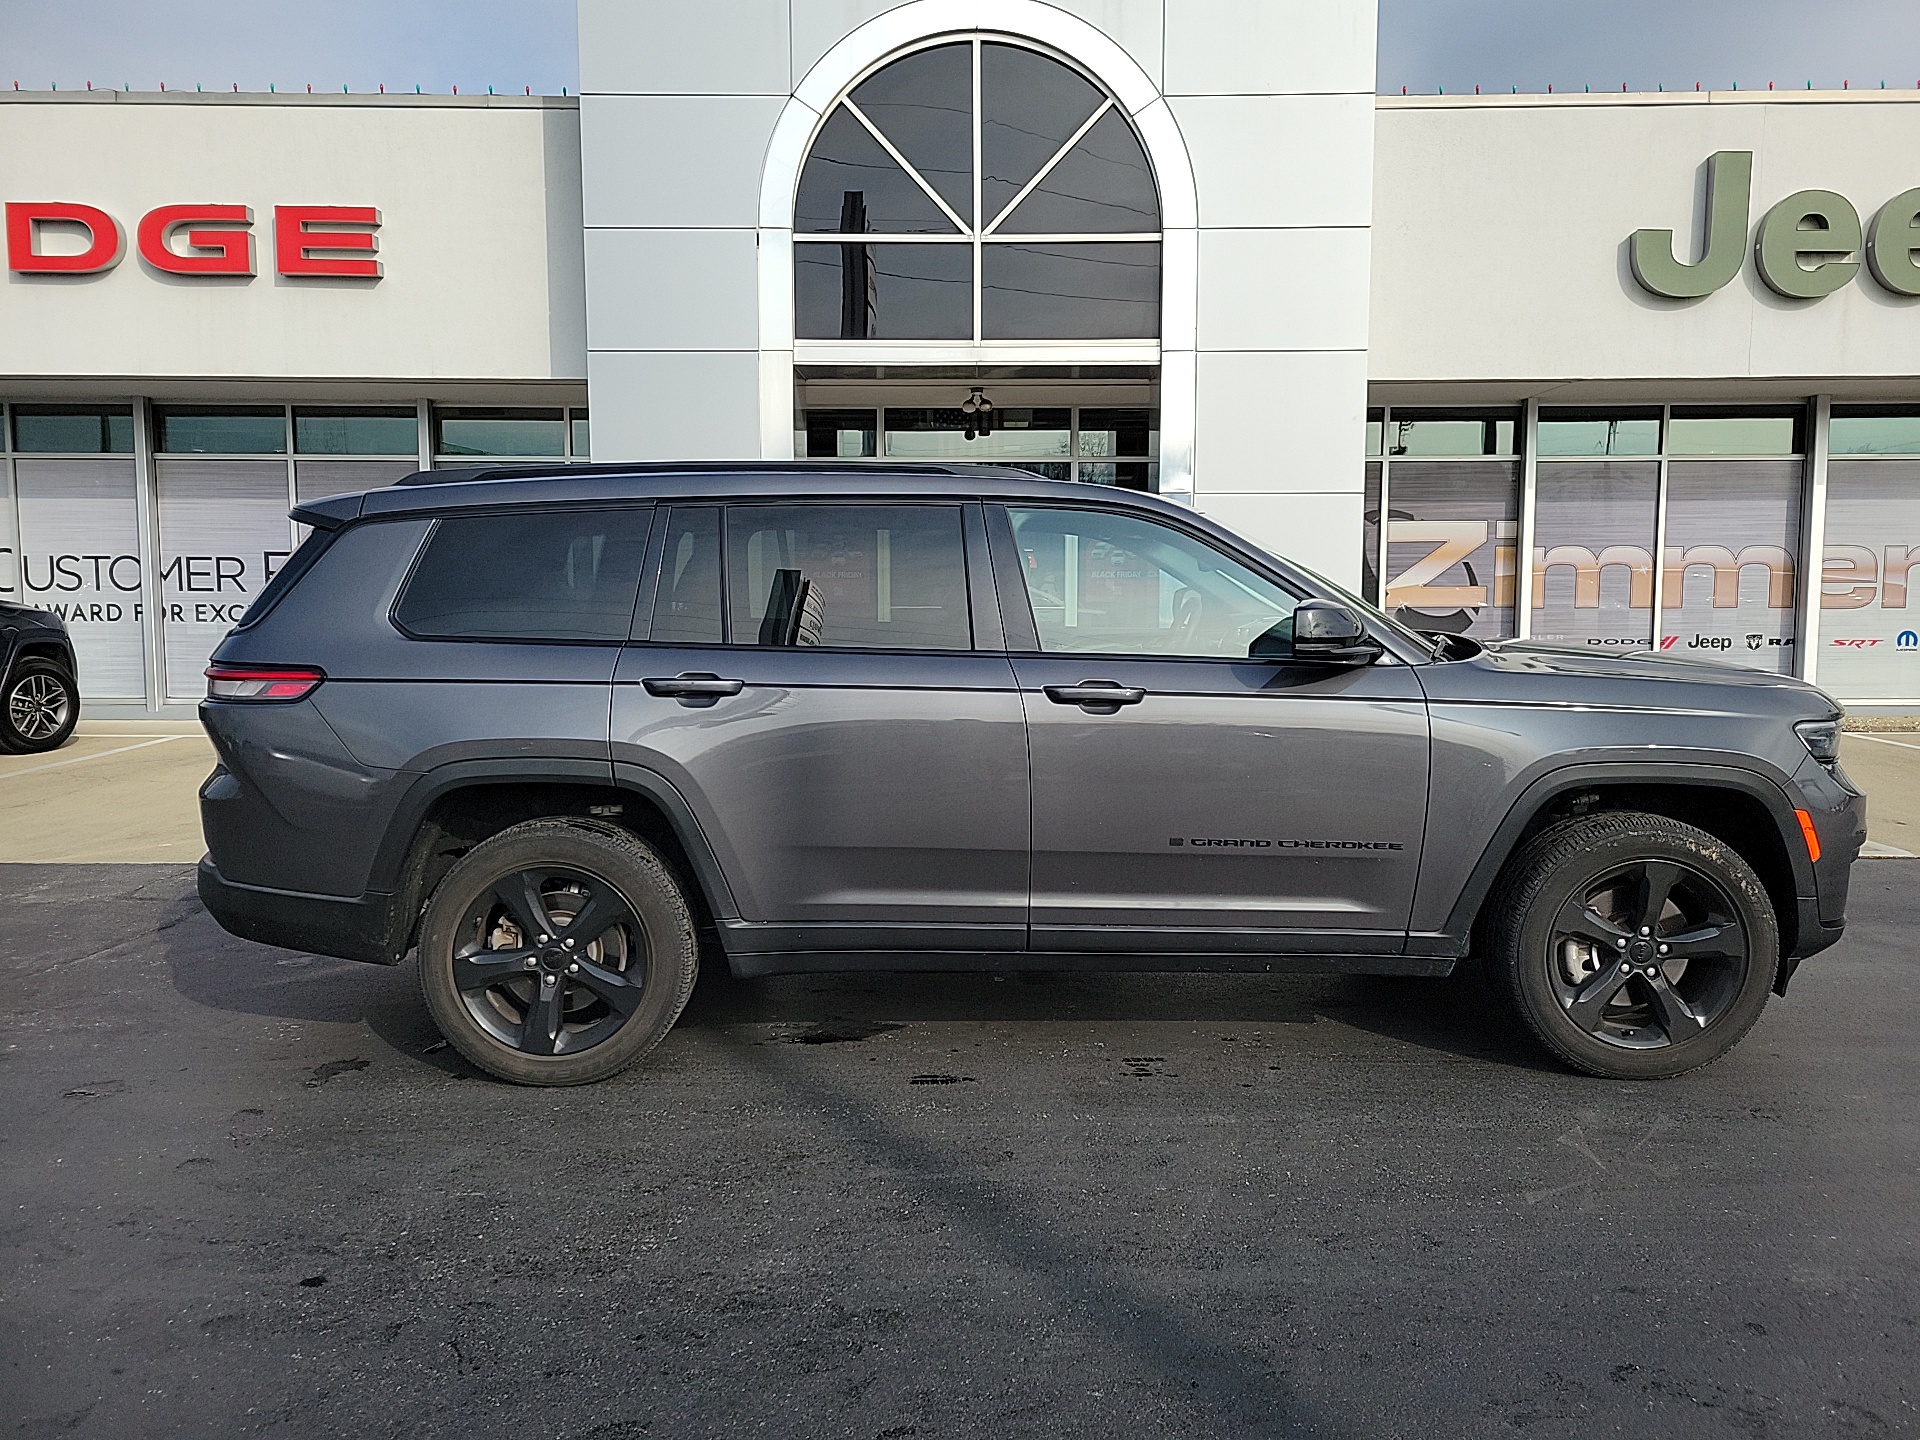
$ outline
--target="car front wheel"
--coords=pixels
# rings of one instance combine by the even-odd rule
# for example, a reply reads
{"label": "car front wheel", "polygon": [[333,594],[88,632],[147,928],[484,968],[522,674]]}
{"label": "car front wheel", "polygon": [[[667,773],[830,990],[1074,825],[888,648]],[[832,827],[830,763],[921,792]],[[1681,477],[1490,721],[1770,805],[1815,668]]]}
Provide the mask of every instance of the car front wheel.
{"label": "car front wheel", "polygon": [[607,1078],[635,1063],[666,1035],[690,997],[697,974],[697,946],[692,913],[674,876],[647,845],[613,825],[553,818],[520,824],[476,846],[457,862],[436,889],[423,918],[419,947],[420,980],[425,999],[443,1036],[474,1064],[503,1079],[530,1085],[575,1085]]}
{"label": "car front wheel", "polygon": [[78,691],[70,674],[54,661],[35,657],[20,661],[0,696],[0,749],[24,754],[55,750],[67,741],[77,721],[80,707]]}
{"label": "car front wheel", "polygon": [[1577,1070],[1612,1078],[1647,1079],[1674,1076],[1714,1061],[1733,1047],[1758,1019],[1777,972],[1780,935],[1771,902],[1751,866],[1719,838],[1665,816],[1622,812],[1579,818],[1543,831],[1513,860],[1489,902],[1488,977],[1529,1031],[1550,1053]]}

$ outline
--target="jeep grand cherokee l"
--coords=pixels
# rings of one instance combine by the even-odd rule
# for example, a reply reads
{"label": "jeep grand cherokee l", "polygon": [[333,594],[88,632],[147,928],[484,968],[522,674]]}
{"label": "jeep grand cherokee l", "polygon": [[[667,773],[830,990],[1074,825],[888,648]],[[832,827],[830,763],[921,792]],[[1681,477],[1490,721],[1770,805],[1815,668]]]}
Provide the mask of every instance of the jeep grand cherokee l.
{"label": "jeep grand cherokee l", "polygon": [[202,716],[220,759],[202,791],[204,903],[232,933],[282,946],[392,965],[417,948],[424,999],[447,1039],[481,1068],[520,1083],[573,1084],[613,1075],[656,1045],[687,1003],[702,958],[744,977],[813,970],[1064,969],[1338,971],[1438,977],[1476,956],[1521,1025],[1568,1066],[1607,1077],[1670,1077],[1724,1054],[1806,957],[1838,939],[1865,806],[1837,764],[1839,711],[1811,685],[1731,667],[1422,635],[1189,511],[1151,497],[981,468],[785,464],[444,472],[296,509],[312,534],[213,657]]}

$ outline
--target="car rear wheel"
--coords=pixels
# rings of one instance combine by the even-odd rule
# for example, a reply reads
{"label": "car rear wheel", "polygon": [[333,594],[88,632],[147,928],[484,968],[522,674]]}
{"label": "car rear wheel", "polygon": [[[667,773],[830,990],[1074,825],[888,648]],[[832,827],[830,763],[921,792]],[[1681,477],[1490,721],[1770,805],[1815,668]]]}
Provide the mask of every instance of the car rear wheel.
{"label": "car rear wheel", "polygon": [[437,888],[423,918],[419,950],[421,987],[428,1006],[444,1037],[474,1064],[501,1078],[530,1085],[574,1085],[604,1079],[632,1065],[658,1043],[681,1014],[697,978],[697,946],[692,912],[673,875],[648,846],[618,827],[582,820],[538,820],[514,827],[476,846],[452,868]]}
{"label": "car rear wheel", "polygon": [[37,753],[56,749],[70,737],[79,715],[79,695],[72,677],[63,667],[50,660],[34,657],[20,661],[6,684],[4,694],[0,694],[0,749],[20,753]]}
{"label": "car rear wheel", "polygon": [[1778,926],[1767,893],[1750,865],[1722,840],[1662,815],[1611,813],[1569,821],[1541,833],[1513,860],[1488,905],[1487,976],[1524,1025],[1547,1050],[1574,1069],[1609,1078],[1667,1078],[1712,1062],[1732,1048],[1758,1019],[1774,980],[1779,956]]}

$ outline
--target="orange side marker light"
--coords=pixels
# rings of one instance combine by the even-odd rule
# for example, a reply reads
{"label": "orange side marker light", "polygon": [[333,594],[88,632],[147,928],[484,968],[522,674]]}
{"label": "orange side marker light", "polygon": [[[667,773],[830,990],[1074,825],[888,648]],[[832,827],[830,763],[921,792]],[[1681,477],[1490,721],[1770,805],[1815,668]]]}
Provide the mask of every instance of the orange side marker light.
{"label": "orange side marker light", "polygon": [[1821,855],[1820,843],[1810,813],[1803,809],[1795,811],[1806,845],[1810,861],[1817,863]]}

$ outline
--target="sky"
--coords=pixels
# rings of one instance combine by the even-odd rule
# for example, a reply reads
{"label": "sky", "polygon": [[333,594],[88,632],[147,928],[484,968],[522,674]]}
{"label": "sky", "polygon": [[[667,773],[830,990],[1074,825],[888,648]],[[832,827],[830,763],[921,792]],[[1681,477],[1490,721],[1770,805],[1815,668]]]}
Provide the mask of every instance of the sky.
{"label": "sky", "polygon": [[[105,87],[266,90],[406,89],[556,93],[578,88],[573,0],[135,0],[0,0],[0,83],[27,89]],[[1920,87],[1920,0],[1381,0],[1378,86],[1383,93],[1472,90],[1619,89],[1766,88],[1819,88]]]}

